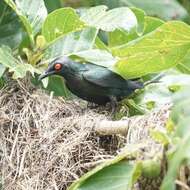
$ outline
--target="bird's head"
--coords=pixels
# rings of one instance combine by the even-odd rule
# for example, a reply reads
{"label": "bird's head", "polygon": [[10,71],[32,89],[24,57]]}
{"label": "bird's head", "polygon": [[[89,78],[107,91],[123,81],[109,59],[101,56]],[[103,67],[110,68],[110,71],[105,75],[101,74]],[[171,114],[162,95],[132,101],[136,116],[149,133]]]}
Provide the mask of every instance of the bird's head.
{"label": "bird's head", "polygon": [[68,65],[71,61],[70,59],[66,57],[64,57],[56,59],[50,63],[46,71],[39,76],[39,80],[41,80],[51,75],[61,75],[67,67]]}

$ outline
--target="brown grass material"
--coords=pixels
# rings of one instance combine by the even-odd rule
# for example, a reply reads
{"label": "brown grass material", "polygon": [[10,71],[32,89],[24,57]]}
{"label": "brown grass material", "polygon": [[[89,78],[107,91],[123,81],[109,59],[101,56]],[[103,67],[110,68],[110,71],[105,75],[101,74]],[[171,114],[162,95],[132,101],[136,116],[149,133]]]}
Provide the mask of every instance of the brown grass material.
{"label": "brown grass material", "polygon": [[105,128],[107,132],[107,124],[113,127],[117,126],[117,120],[113,124],[108,115],[104,114],[100,114],[87,108],[78,101],[66,101],[62,98],[53,98],[45,93],[29,86],[27,81],[11,82],[6,87],[0,90],[0,163],[3,189],[8,190],[31,190],[35,189],[42,190],[53,189],[57,190],[60,189],[64,190],[76,179],[96,165],[106,160],[114,157],[121,149],[134,143],[138,144],[142,143],[147,144],[145,148],[152,156],[155,152],[153,150],[159,151],[161,146],[153,142],[148,133],[150,127],[163,127],[168,117],[168,106],[164,109],[156,111],[147,116],[134,117],[133,119],[126,118],[121,121],[126,123],[128,133],[126,136],[116,135],[100,135],[99,132],[103,134],[106,131],[99,131]]}
{"label": "brown grass material", "polygon": [[[82,108],[78,102],[70,101],[64,101],[61,97],[60,99],[52,98],[44,93],[27,87],[23,82],[18,81],[18,83],[14,82],[0,91],[0,145],[1,159],[0,163],[3,187],[8,190],[53,189],[65,189],[73,180],[77,179],[92,166],[105,160],[113,157],[117,149],[117,137],[100,137],[95,135],[92,131],[93,118],[100,119],[106,117],[86,109]],[[109,142],[110,146],[106,144]]]}

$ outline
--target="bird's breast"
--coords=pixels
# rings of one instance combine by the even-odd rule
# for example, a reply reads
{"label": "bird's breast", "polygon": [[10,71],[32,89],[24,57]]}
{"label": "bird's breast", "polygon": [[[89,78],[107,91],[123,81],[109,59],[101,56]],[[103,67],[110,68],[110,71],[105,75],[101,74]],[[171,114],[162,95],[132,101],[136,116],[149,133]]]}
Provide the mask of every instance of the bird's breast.
{"label": "bird's breast", "polygon": [[68,80],[66,80],[66,85],[69,90],[74,94],[79,97],[85,100],[99,104],[104,104],[108,102],[109,100],[108,96],[105,96],[104,92],[103,94],[102,91],[103,90],[102,88],[92,84],[86,81],[82,76],[83,75],[74,75],[73,77]]}

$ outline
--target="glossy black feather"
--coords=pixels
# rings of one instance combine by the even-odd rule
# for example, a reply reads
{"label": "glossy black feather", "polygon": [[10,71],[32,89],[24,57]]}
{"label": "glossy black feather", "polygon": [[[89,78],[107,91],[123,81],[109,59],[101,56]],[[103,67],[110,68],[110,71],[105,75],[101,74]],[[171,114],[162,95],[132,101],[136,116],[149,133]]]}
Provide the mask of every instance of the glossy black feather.
{"label": "glossy black feather", "polygon": [[62,63],[62,69],[58,72],[53,73],[60,75],[65,78],[66,85],[71,92],[79,97],[88,101],[93,102],[99,104],[104,104],[110,101],[110,97],[115,97],[118,101],[132,94],[135,90],[143,87],[142,83],[138,81],[126,80],[119,75],[111,71],[104,67],[88,63],[84,64],[78,63],[79,62],[74,62],[67,58],[58,59],[51,63],[46,73],[52,73],[53,65],[57,63]]}

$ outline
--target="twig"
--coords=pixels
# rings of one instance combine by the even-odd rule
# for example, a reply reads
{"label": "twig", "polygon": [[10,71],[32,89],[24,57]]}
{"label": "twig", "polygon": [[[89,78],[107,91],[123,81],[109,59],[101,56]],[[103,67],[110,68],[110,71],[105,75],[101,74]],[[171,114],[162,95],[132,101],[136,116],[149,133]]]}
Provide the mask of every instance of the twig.
{"label": "twig", "polygon": [[175,180],[175,183],[180,186],[185,190],[190,190],[190,187],[186,184],[183,182],[179,180]]}
{"label": "twig", "polygon": [[97,122],[94,128],[95,132],[96,132],[102,135],[107,135],[120,134],[124,135],[127,134],[131,119],[130,121],[130,119],[126,119],[126,120],[115,121],[103,120],[99,122]]}
{"label": "twig", "polygon": [[[179,174],[179,181],[183,183],[184,185],[185,183],[186,185],[187,181],[185,174],[185,166],[181,166]],[[182,186],[181,190],[185,190],[187,189]],[[189,189],[190,189],[190,188],[189,187]]]}

